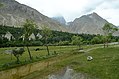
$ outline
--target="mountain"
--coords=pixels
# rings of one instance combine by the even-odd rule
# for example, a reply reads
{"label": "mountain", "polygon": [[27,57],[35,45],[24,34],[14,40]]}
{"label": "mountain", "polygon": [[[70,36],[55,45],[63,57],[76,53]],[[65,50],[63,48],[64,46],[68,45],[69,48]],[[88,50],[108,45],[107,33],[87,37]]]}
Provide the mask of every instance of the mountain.
{"label": "mountain", "polygon": [[94,13],[87,15],[85,15],[79,18],[77,18],[72,22],[67,23],[67,25],[70,27],[66,27],[66,22],[64,18],[64,17],[60,16],[56,17],[53,17],[53,19],[46,16],[37,11],[37,10],[23,4],[21,4],[18,2],[14,0],[0,0],[0,25],[12,26],[17,27],[21,27],[25,21],[26,19],[30,19],[34,21],[35,21],[36,25],[37,24],[39,29],[41,29],[41,26],[46,25],[51,29],[54,30],[66,32],[77,33],[95,34],[102,34],[103,32],[102,33],[102,28],[104,25],[104,24],[108,22],[109,21],[107,21],[98,15],[99,14]]}
{"label": "mountain", "polygon": [[55,16],[57,17],[52,17],[52,19],[57,21],[64,25],[66,24],[66,22],[63,16]]}
{"label": "mountain", "polygon": [[92,14],[85,15],[80,17],[81,18],[76,18],[74,21],[69,23],[70,28],[71,32],[75,33],[79,33],[92,34],[103,34],[102,28],[106,22],[107,23],[109,22],[107,21],[101,17],[96,13],[92,13]]}
{"label": "mountain", "polygon": [[0,25],[4,25],[17,27],[21,27],[25,21],[26,19],[30,19],[34,21],[35,21],[35,22],[38,26],[38,27],[40,30],[42,25],[47,25],[50,29],[55,30],[61,31],[65,31],[68,30],[59,23],[60,22],[55,21],[50,18],[49,18],[46,16],[45,16],[36,10],[30,7],[23,4],[21,4],[14,0],[0,0],[0,3],[4,4],[2,5],[4,6],[0,7]]}

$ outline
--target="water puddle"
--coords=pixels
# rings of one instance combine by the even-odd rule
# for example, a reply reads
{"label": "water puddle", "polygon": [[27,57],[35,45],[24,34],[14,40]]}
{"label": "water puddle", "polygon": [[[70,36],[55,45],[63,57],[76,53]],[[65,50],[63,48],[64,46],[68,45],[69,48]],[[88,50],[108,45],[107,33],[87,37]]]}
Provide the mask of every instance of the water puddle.
{"label": "water puddle", "polygon": [[77,73],[72,69],[68,67],[65,69],[66,70],[59,72],[61,73],[56,74],[48,75],[48,79],[97,79],[95,78],[90,78],[88,75],[80,73]]}
{"label": "water puddle", "polygon": [[25,76],[35,71],[39,70],[39,72],[42,68],[43,69],[56,62],[57,61],[52,61],[48,62],[38,62],[26,65],[19,67],[7,70],[3,71],[0,72],[0,79],[19,79],[23,76]]}

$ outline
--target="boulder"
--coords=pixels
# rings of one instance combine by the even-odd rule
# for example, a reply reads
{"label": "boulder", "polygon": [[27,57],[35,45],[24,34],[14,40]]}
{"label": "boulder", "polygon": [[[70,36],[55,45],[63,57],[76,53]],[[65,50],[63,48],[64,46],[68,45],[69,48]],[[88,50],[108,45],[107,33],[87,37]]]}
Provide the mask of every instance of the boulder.
{"label": "boulder", "polygon": [[93,60],[93,57],[91,56],[87,56],[87,61],[89,61]]}

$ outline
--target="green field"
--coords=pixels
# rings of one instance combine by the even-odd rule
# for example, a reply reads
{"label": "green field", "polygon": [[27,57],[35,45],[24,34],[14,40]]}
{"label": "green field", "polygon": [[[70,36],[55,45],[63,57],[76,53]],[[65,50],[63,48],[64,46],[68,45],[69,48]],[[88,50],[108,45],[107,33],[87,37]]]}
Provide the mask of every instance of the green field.
{"label": "green field", "polygon": [[[19,47],[10,47],[8,48],[0,48],[0,65],[11,62],[15,62],[16,60],[16,59],[12,54],[12,58],[11,59],[11,54],[7,54],[6,55],[5,50],[9,50],[14,49]],[[49,46],[50,54],[53,54],[55,50],[58,54],[69,53],[73,50],[75,50],[79,48],[76,46]],[[35,46],[37,47],[32,46],[34,47],[29,47],[29,48],[31,52],[31,54],[35,60],[36,56],[38,57],[42,56],[46,56],[47,55],[47,51],[45,46]],[[21,62],[25,60],[29,60],[29,56],[27,51],[25,47],[25,51],[21,57],[20,55],[20,58]],[[97,47],[101,45],[91,45],[89,46],[81,46],[85,49],[92,48],[93,47]],[[37,48],[41,49],[37,51],[34,50]]]}
{"label": "green field", "polygon": [[[16,62],[16,58],[12,55],[10,54],[6,54],[5,51],[5,50],[9,50],[17,48],[18,47],[10,47],[8,48],[0,48],[0,70],[5,69],[1,66],[5,66],[3,65],[6,64],[13,63],[12,65],[10,66],[13,67],[15,66],[11,66],[14,65],[15,60]],[[31,52],[32,58],[33,56],[33,61],[32,62],[28,62],[30,63],[41,60],[38,58],[42,58],[46,56],[47,56],[47,51],[45,46],[38,46],[36,47],[29,47],[29,48]],[[77,46],[49,46],[50,54],[52,55],[54,52],[55,50],[56,52],[57,53],[61,55],[66,53],[70,53],[69,52],[78,48]],[[27,61],[30,61],[28,53],[25,47],[25,51],[21,57],[20,55],[20,61],[21,63],[25,61],[26,61],[27,64]],[[34,50],[37,48],[41,49],[37,51]],[[19,64],[15,64],[15,65],[16,66]]]}
{"label": "green field", "polygon": [[[86,61],[86,56],[83,56],[79,58],[78,56],[77,59],[78,60],[73,60],[70,62],[73,68],[77,71],[80,72],[86,73],[90,75],[97,77],[95,78],[104,79],[119,79],[119,74],[118,76],[119,68],[119,63],[118,65],[119,61],[119,47],[114,47],[116,48],[105,48],[107,49],[102,48],[91,51],[89,55],[90,55],[95,59],[92,61]],[[77,64],[72,64],[73,63],[79,63]]]}
{"label": "green field", "polygon": [[[44,46],[30,47],[30,50],[33,57],[33,62],[25,63],[27,64],[39,61],[45,62],[49,61],[50,62],[54,62],[52,61],[58,60],[58,61],[52,64],[51,64],[46,68],[39,71],[32,72],[26,75],[21,77],[23,79],[37,79],[41,78],[42,79],[48,75],[49,74],[56,73],[60,71],[62,69],[68,66],[69,66],[74,69],[77,73],[79,72],[83,74],[86,74],[95,79],[119,79],[119,74],[118,76],[119,68],[119,49],[118,45],[116,46],[113,45],[108,47],[109,48],[101,48],[104,46],[100,45],[91,45],[87,46],[82,46],[82,48],[86,51],[88,52],[84,53],[76,53],[79,51],[77,46],[49,46],[51,56],[55,51],[60,55],[53,56],[49,58],[40,60],[36,58],[39,57],[47,56],[46,46],[45,48]],[[7,63],[14,62],[16,61],[16,59],[13,55],[11,60],[11,54],[5,54],[4,51],[7,50],[14,49],[15,47],[13,48],[0,48],[0,69],[2,70],[5,68],[1,66]],[[25,61],[25,60],[29,60],[29,58],[27,50],[25,48],[25,51],[23,55],[20,58],[21,63]],[[91,61],[87,61],[87,56],[92,56],[93,58],[93,60]],[[18,66],[22,66],[19,64],[12,64],[11,67],[7,67],[10,68]],[[42,50],[36,51],[35,51],[36,48],[40,48]],[[21,64],[24,65],[26,64]]]}
{"label": "green field", "polygon": [[[72,55],[66,58],[65,56],[65,58],[61,58],[61,61],[58,62],[52,65],[47,68],[40,71],[38,71],[31,73],[28,75],[22,78],[25,79],[32,79],[36,78],[34,79],[40,78],[42,79],[49,74],[54,73],[56,73],[67,66],[68,66],[72,67],[78,74],[78,72],[89,75],[89,76],[94,78],[95,79],[119,79],[119,74],[118,76],[119,68],[119,47],[111,47],[107,48],[98,48],[90,51],[86,54],[82,54]],[[89,55],[93,57],[93,60],[91,61],[87,61],[86,57]]]}

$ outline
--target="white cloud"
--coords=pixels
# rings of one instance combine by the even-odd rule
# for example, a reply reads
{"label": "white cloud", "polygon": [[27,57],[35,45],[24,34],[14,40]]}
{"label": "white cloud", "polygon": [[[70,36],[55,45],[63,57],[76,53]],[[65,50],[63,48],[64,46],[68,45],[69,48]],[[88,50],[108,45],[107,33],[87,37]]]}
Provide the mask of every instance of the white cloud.
{"label": "white cloud", "polygon": [[110,2],[105,2],[96,8],[94,11],[97,13],[102,17],[107,20],[111,23],[116,24],[114,25],[119,25],[119,21],[118,23],[119,17],[118,15],[119,11],[119,4],[118,6],[119,2],[119,1],[115,0]]}
{"label": "white cloud", "polygon": [[49,17],[54,17],[52,16],[60,15],[64,16],[67,21],[71,21],[85,14],[92,13],[90,12],[95,12],[99,14],[102,17],[106,19],[110,22],[116,25],[119,25],[118,21],[119,17],[118,15],[119,11],[119,0],[16,0],[19,1],[21,3],[28,5],[36,9],[43,14]]}

